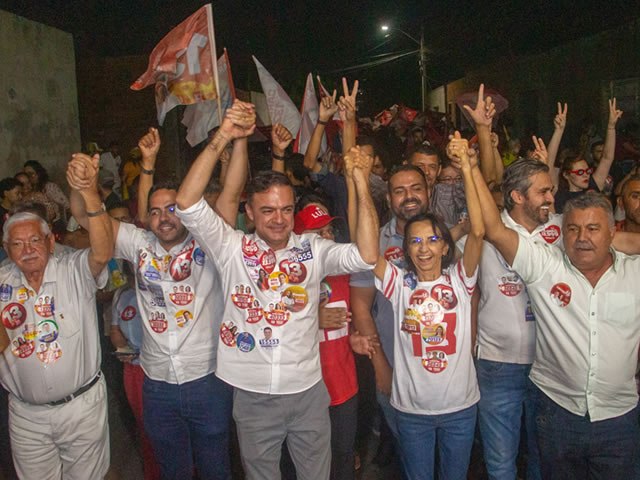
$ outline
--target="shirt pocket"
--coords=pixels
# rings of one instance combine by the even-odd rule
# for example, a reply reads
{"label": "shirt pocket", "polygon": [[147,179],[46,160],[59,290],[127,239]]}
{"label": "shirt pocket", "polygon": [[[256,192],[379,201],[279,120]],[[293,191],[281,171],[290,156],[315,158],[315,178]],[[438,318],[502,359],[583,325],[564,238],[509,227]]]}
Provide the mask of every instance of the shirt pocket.
{"label": "shirt pocket", "polygon": [[631,326],[637,323],[636,318],[636,298],[634,294],[619,292],[612,292],[610,293],[605,293],[604,307],[605,322],[615,327]]}

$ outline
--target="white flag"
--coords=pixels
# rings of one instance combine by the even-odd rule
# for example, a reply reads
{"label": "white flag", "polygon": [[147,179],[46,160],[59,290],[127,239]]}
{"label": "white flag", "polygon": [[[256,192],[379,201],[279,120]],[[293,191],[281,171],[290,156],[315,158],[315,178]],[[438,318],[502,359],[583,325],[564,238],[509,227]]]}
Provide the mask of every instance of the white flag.
{"label": "white flag", "polygon": [[301,116],[295,105],[284,90],[258,60],[253,56],[258,72],[263,91],[266,97],[269,113],[271,119],[272,125],[279,123],[283,125],[290,131],[293,136],[296,136],[300,128]]}
{"label": "white flag", "polygon": [[[293,148],[294,152],[305,154],[307,150],[310,140],[319,117],[319,106],[314,87],[313,78],[310,72],[307,78],[305,90],[302,102],[301,113],[301,122],[300,129]],[[326,150],[326,136],[323,135],[321,148],[320,149],[320,154]]]}

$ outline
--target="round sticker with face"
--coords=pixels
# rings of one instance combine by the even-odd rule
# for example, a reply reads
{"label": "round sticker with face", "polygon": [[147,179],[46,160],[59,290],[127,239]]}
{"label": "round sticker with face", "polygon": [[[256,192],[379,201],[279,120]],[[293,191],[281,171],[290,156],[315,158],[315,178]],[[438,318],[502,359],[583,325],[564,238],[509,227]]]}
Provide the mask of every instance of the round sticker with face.
{"label": "round sticker with face", "polygon": [[446,326],[443,324],[433,324],[423,328],[421,333],[424,342],[429,345],[439,345],[445,340],[446,336]]}
{"label": "round sticker with face", "polygon": [[34,309],[37,314],[42,317],[48,318],[53,316],[54,305],[53,301],[53,297],[48,295],[42,295],[36,299],[35,306],[34,304]]}
{"label": "round sticker with face", "polygon": [[238,348],[241,352],[247,353],[251,351],[255,348],[256,343],[254,337],[250,333],[246,332],[242,332],[237,335],[236,340],[236,344]]}
{"label": "round sticker with face", "polygon": [[231,296],[232,301],[238,308],[243,309],[249,308],[253,304],[254,298],[251,287],[242,284],[234,286],[234,292]]}
{"label": "round sticker with face", "polygon": [[561,282],[556,284],[551,288],[550,295],[552,300],[557,306],[561,307],[565,307],[570,304],[572,292],[569,285]]}
{"label": "round sticker with face", "polygon": [[184,306],[189,304],[193,301],[194,295],[190,285],[174,285],[172,290],[169,294],[169,297],[172,303],[179,306]]}
{"label": "round sticker with face", "polygon": [[298,312],[302,310],[306,305],[308,301],[308,296],[306,291],[303,287],[299,286],[290,286],[282,293],[281,302],[284,305],[286,309],[294,312]]}
{"label": "round sticker with face", "polygon": [[498,276],[498,288],[501,293],[506,296],[510,297],[514,297],[520,294],[524,289],[524,285],[517,274],[511,273]]}
{"label": "round sticker with face", "polygon": [[167,330],[168,322],[166,318],[165,313],[161,312],[152,312],[149,316],[149,322],[150,326],[154,332],[159,333],[163,333]]}
{"label": "round sticker with face", "polygon": [[22,304],[18,303],[10,303],[3,309],[0,315],[1,316],[3,325],[8,329],[12,330],[17,328],[25,322],[27,314],[25,308]]}
{"label": "round sticker with face", "polygon": [[37,325],[37,338],[40,342],[49,343],[55,341],[58,337],[58,326],[56,322],[52,320],[44,320]]}
{"label": "round sticker with face", "polygon": [[220,331],[220,338],[224,344],[230,347],[236,347],[236,338],[238,334],[237,332],[238,328],[232,321],[228,321],[230,322],[225,322],[221,324]]}
{"label": "round sticker with face", "polygon": [[16,298],[21,304],[27,301],[29,297],[29,291],[26,287],[22,287],[17,290],[16,294]]}
{"label": "round sticker with face", "polygon": [[427,326],[441,321],[443,317],[443,313],[442,306],[437,302],[433,299],[428,299],[422,303],[419,307],[419,311],[421,312],[422,318],[421,320],[423,324]]}
{"label": "round sticker with face", "polygon": [[300,262],[294,261],[284,260],[279,263],[279,269],[287,275],[289,283],[298,284],[303,282],[306,278],[307,274],[307,270],[304,264]]}
{"label": "round sticker with face", "polygon": [[179,310],[175,315],[176,322],[178,326],[178,327],[183,328],[192,320],[193,316],[191,312],[187,310]]}
{"label": "round sticker with face", "polygon": [[257,323],[264,318],[264,311],[259,301],[255,299],[251,307],[247,308],[247,320],[246,318],[247,323]]}
{"label": "round sticker with face", "polygon": [[443,284],[439,284],[432,287],[431,292],[431,296],[446,310],[451,310],[457,306],[457,297],[454,292],[451,286]]}
{"label": "round sticker with face", "polygon": [[404,262],[404,253],[402,248],[398,246],[393,246],[388,248],[384,253],[384,258],[389,262],[397,266],[401,266]]}
{"label": "round sticker with face", "polygon": [[59,359],[62,355],[62,351],[57,341],[51,343],[39,343],[38,345],[36,354],[38,359],[43,363],[48,365],[53,363]]}
{"label": "round sticker with face", "polygon": [[422,305],[430,296],[430,294],[428,290],[422,289],[418,289],[410,296],[409,303],[411,306]]}
{"label": "round sticker with face", "polygon": [[446,369],[448,365],[448,360],[447,356],[444,352],[440,351],[429,351],[431,352],[426,352],[422,359],[422,363],[424,368],[428,371],[432,373],[440,373]]}
{"label": "round sticker with face", "polygon": [[262,348],[276,348],[279,344],[279,339],[273,337],[273,328],[267,326],[262,329],[262,338],[259,339],[259,343]]}
{"label": "round sticker with face", "polygon": [[195,249],[194,254],[194,260],[198,266],[203,266],[205,262],[205,254],[199,247]]}
{"label": "round sticker with face", "polygon": [[23,359],[28,357],[34,352],[35,348],[35,342],[32,340],[27,340],[20,335],[12,340],[11,347],[12,354],[17,357]]}
{"label": "round sticker with face", "polygon": [[171,262],[169,269],[171,277],[176,281],[182,281],[188,278],[191,274],[192,254],[192,250],[188,250],[181,253],[174,258]]}
{"label": "round sticker with face", "polygon": [[268,323],[273,326],[282,326],[289,320],[290,316],[290,312],[286,310],[284,305],[280,301],[274,304],[270,304],[270,308],[264,312],[265,318]]}
{"label": "round sticker with face", "polygon": [[288,281],[288,277],[285,273],[278,271],[274,271],[269,276],[269,286],[271,290],[275,291],[283,289],[287,285]]}
{"label": "round sticker with face", "polygon": [[22,333],[23,337],[27,340],[35,340],[38,334],[37,330],[36,325],[35,323],[25,323],[22,328]]}

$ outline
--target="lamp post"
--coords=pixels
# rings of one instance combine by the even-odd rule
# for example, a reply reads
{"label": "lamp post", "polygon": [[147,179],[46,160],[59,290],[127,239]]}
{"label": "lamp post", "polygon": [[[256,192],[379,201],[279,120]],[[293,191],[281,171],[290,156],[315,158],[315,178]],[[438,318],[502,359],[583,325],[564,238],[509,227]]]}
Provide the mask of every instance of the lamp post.
{"label": "lamp post", "polygon": [[421,78],[421,87],[422,111],[426,111],[427,107],[427,88],[426,65],[426,50],[424,42],[424,26],[421,25],[420,36],[419,40],[402,29],[395,27],[391,27],[385,24],[380,27],[383,32],[388,32],[392,30],[399,32],[411,40],[419,46],[419,70]]}

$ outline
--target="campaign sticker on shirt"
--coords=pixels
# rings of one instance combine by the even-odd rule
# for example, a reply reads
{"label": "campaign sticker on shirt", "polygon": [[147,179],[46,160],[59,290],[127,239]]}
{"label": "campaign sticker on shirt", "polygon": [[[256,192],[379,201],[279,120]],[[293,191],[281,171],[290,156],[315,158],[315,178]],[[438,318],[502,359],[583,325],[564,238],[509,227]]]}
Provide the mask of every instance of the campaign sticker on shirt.
{"label": "campaign sticker on shirt", "polygon": [[272,273],[275,267],[276,263],[276,257],[274,252],[270,249],[263,252],[259,259],[260,264],[265,271],[270,274]]}
{"label": "campaign sticker on shirt", "polygon": [[501,275],[498,278],[498,288],[503,295],[510,297],[514,297],[521,293],[524,289],[524,285],[519,276],[513,272],[509,274]]}
{"label": "campaign sticker on shirt", "polygon": [[421,317],[420,313],[416,310],[412,308],[406,308],[404,316],[401,326],[401,330],[410,334],[420,333],[421,328],[420,321]]}
{"label": "campaign sticker on shirt", "polygon": [[205,254],[200,247],[197,247],[194,251],[193,257],[196,264],[200,266],[203,266],[205,262]]}
{"label": "campaign sticker on shirt", "polygon": [[52,296],[47,295],[43,295],[38,297],[35,303],[34,308],[35,311],[39,316],[47,318],[53,316],[54,306],[54,301]]}
{"label": "campaign sticker on shirt", "polygon": [[137,286],[140,290],[145,291],[149,290],[148,289],[146,284],[145,279],[141,270],[138,270],[136,273]]}
{"label": "campaign sticker on shirt", "polygon": [[17,328],[25,322],[27,314],[25,309],[23,305],[19,303],[10,303],[2,310],[1,315],[3,325],[8,329],[12,330]]}
{"label": "campaign sticker on shirt", "polygon": [[411,305],[422,305],[424,301],[428,299],[430,295],[429,291],[424,289],[418,289],[410,296],[409,303]]}
{"label": "campaign sticker on shirt", "polygon": [[281,301],[286,309],[294,312],[298,312],[302,310],[306,305],[308,301],[308,295],[305,289],[301,286],[290,286],[282,292]]}
{"label": "campaign sticker on shirt", "polygon": [[415,289],[417,285],[417,279],[414,273],[413,272],[409,272],[404,275],[403,282],[404,286],[405,286],[410,289]]}
{"label": "campaign sticker on shirt", "polygon": [[193,319],[193,315],[190,311],[186,310],[179,310],[175,315],[176,322],[178,326],[178,327],[183,328]]}
{"label": "campaign sticker on shirt", "polygon": [[143,274],[144,278],[148,280],[155,281],[160,280],[161,276],[159,270],[155,268],[151,265],[147,265],[147,266]]}
{"label": "campaign sticker on shirt", "polygon": [[[269,275],[264,269],[260,268],[255,275],[251,275],[252,279],[254,279],[257,286],[259,290],[264,291],[269,290]],[[253,273],[256,271],[252,272]]]}
{"label": "campaign sticker on shirt", "polygon": [[254,298],[251,287],[247,285],[241,284],[234,287],[234,292],[231,296],[232,301],[237,307],[241,309],[246,309],[253,305]]}
{"label": "campaign sticker on shirt", "polygon": [[243,236],[242,241],[242,252],[245,257],[253,257],[257,255],[259,248],[254,240],[250,240],[247,236]]}
{"label": "campaign sticker on shirt", "polygon": [[38,323],[37,328],[37,338],[40,342],[49,343],[55,341],[58,337],[58,327],[57,323],[53,320],[45,320]]}
{"label": "campaign sticker on shirt", "polygon": [[51,364],[58,360],[62,355],[62,351],[58,342],[56,341],[49,343],[40,343],[38,346],[36,355],[39,360],[46,365]]}
{"label": "campaign sticker on shirt", "polygon": [[37,328],[35,324],[36,323],[26,323],[23,325],[22,332],[22,336],[27,340],[34,340],[37,336],[38,335]]}
{"label": "campaign sticker on shirt", "polygon": [[11,345],[11,350],[13,355],[19,358],[23,359],[28,357],[34,352],[35,348],[35,342],[32,340],[27,340],[21,336],[17,336],[19,337],[14,338]]}
{"label": "campaign sticker on shirt", "polygon": [[154,332],[158,333],[162,333],[166,331],[168,327],[168,322],[164,312],[151,312],[149,316],[149,322],[150,326]]}
{"label": "campaign sticker on shirt", "polygon": [[137,312],[136,308],[133,305],[129,305],[121,312],[120,317],[121,321],[127,322],[132,320],[136,316]]}
{"label": "campaign sticker on shirt", "polygon": [[282,326],[289,320],[290,316],[290,312],[286,310],[284,305],[280,302],[275,303],[271,303],[268,308],[264,313],[266,321],[273,326]]}
{"label": "campaign sticker on shirt", "polygon": [[231,321],[228,322],[222,322],[220,329],[220,338],[224,344],[230,347],[236,347],[236,340],[238,327]]}
{"label": "campaign sticker on shirt", "polygon": [[310,242],[307,238],[306,240],[302,241],[300,247],[293,247],[290,252],[289,256],[289,260],[293,262],[300,262],[300,263],[311,260],[313,259],[313,255]]}
{"label": "campaign sticker on shirt", "polygon": [[251,307],[247,308],[247,320],[246,318],[247,323],[257,323],[264,318],[264,311],[258,299],[254,299],[254,301]]}
{"label": "campaign sticker on shirt", "polygon": [[422,363],[424,368],[428,371],[432,373],[440,373],[446,369],[448,365],[448,360],[447,356],[444,352],[440,351],[430,351],[425,353],[422,359]]}
{"label": "campaign sticker on shirt", "polygon": [[552,300],[557,306],[562,307],[566,307],[570,303],[571,299],[572,292],[570,287],[565,283],[561,282],[556,284],[551,288],[550,295]]}
{"label": "campaign sticker on shirt", "polygon": [[385,250],[384,254],[384,258],[389,262],[396,266],[400,266],[404,261],[404,253],[402,248],[398,246],[391,246]]}
{"label": "campaign sticker on shirt", "polygon": [[451,310],[457,306],[457,297],[454,292],[451,286],[443,284],[439,284],[432,287],[431,292],[431,296],[446,310]]}
{"label": "campaign sticker on shirt", "polygon": [[279,263],[279,269],[287,274],[289,282],[297,284],[301,283],[305,280],[307,275],[307,271],[306,267],[303,263],[294,261],[284,260]]}
{"label": "campaign sticker on shirt", "polygon": [[194,295],[190,285],[180,285],[178,286],[174,285],[171,292],[169,293],[169,297],[172,303],[179,306],[184,306],[189,304],[193,301]]}
{"label": "campaign sticker on shirt", "polygon": [[11,299],[13,289],[11,285],[7,284],[4,284],[0,285],[0,301],[7,302]]}
{"label": "campaign sticker on shirt", "polygon": [[256,257],[249,257],[243,256],[243,260],[246,266],[250,269],[260,266],[260,260]]}
{"label": "campaign sticker on shirt", "polygon": [[528,321],[535,321],[535,317],[530,300],[528,300],[525,309],[525,320]]}
{"label": "campaign sticker on shirt", "polygon": [[271,327],[267,326],[261,329],[263,338],[259,339],[259,343],[260,347],[265,348],[274,348],[279,346],[279,339],[273,337],[273,331]]}
{"label": "campaign sticker on shirt", "polygon": [[270,273],[268,283],[271,290],[275,291],[279,290],[283,288],[287,285],[288,281],[288,277],[285,273],[278,271]]}
{"label": "campaign sticker on shirt", "polygon": [[25,302],[29,299],[30,294],[28,289],[25,287],[20,287],[16,292],[16,300],[21,304]]}
{"label": "campaign sticker on shirt", "polygon": [[540,231],[540,235],[548,244],[552,244],[556,242],[560,238],[561,230],[559,226],[555,225],[548,225],[544,230]]}
{"label": "campaign sticker on shirt", "polygon": [[443,324],[433,324],[423,328],[421,333],[423,339],[425,343],[432,346],[441,344],[445,340],[446,336],[446,326]]}
{"label": "campaign sticker on shirt", "polygon": [[330,284],[327,282],[323,280],[320,285],[319,300],[321,305],[322,304],[329,302],[332,294],[332,290]]}
{"label": "campaign sticker on shirt", "polygon": [[440,322],[442,320],[443,316],[442,306],[432,298],[426,300],[419,306],[419,310],[421,313],[421,322],[426,326],[436,323]]}
{"label": "campaign sticker on shirt", "polygon": [[247,353],[251,351],[255,348],[256,343],[254,337],[250,333],[246,332],[242,332],[237,335],[236,340],[236,344],[238,349],[242,352]]}
{"label": "campaign sticker on shirt", "polygon": [[188,278],[191,274],[191,269],[193,250],[189,249],[182,252],[175,257],[171,262],[169,269],[170,274],[172,278],[176,281],[182,281]]}

